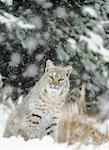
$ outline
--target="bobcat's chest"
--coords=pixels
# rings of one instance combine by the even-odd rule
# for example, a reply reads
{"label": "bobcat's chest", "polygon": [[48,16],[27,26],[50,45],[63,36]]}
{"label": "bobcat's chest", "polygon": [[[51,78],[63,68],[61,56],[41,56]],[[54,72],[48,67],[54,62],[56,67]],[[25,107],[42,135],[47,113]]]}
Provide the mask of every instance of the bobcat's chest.
{"label": "bobcat's chest", "polygon": [[41,138],[46,135],[49,134],[51,135],[55,133],[56,131],[56,129],[58,125],[58,121],[60,117],[60,111],[56,109],[48,109],[42,108],[36,109],[35,107],[32,111],[31,109],[31,112],[26,115],[26,126],[25,126],[27,131],[26,131],[28,135],[29,136],[33,137],[37,137]]}
{"label": "bobcat's chest", "polygon": [[55,98],[56,96],[57,100],[59,96],[60,97],[62,90],[62,88],[55,88],[57,87],[53,88],[51,88],[47,83],[46,88],[46,90],[48,97],[53,98],[51,97]]}

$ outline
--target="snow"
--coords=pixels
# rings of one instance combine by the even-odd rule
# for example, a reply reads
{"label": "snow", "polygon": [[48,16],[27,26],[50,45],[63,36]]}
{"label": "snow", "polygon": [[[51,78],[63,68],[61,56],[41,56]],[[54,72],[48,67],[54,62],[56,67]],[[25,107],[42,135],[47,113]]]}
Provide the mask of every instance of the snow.
{"label": "snow", "polygon": [[100,95],[102,96],[98,96],[99,103],[98,104],[100,111],[103,117],[104,116],[105,116],[109,118],[109,91],[105,92],[107,93]]}
{"label": "snow", "polygon": [[73,38],[69,38],[67,41],[71,46],[75,51],[77,48],[77,43]]}
{"label": "snow", "polygon": [[88,45],[88,48],[93,51],[93,52],[98,53],[102,55],[104,60],[108,62],[109,62],[109,50],[104,48],[103,44],[103,40],[100,35],[98,35],[93,32],[89,30],[86,31],[86,32],[88,36],[89,37],[83,36],[85,35],[80,35],[80,41],[86,41]]}
{"label": "snow", "polygon": [[49,32],[45,32],[44,35],[44,37],[47,41],[50,37],[50,33]]}
{"label": "snow", "polygon": [[[6,121],[9,116],[9,115],[11,111],[10,111],[10,109],[7,108],[5,105],[2,104],[0,104],[0,139],[1,139],[6,124]],[[1,141],[1,140],[0,140]],[[0,143],[1,143],[1,142]]]}
{"label": "snow", "polygon": [[21,61],[21,57],[19,53],[12,53],[11,58],[9,59],[11,59],[9,63],[10,66],[15,67],[13,66],[17,67],[20,63]]}
{"label": "snow", "polygon": [[[6,147],[3,145],[7,144],[6,145],[7,148],[11,148],[16,149],[23,148],[23,149],[25,148],[35,150],[38,148],[38,150],[43,149],[49,149],[47,150],[54,148],[52,149],[57,149],[57,148],[61,150],[64,150],[66,146],[65,147],[65,143],[64,145],[59,145],[55,144],[52,138],[48,137],[43,138],[42,141],[41,141],[37,139],[30,140],[27,142],[23,140],[23,139],[19,137],[19,138],[12,137],[8,140],[9,139],[2,139],[0,143],[0,147]],[[17,148],[16,146],[17,144]]]}
{"label": "snow", "polygon": [[40,39],[41,40],[38,40],[39,45],[43,45],[43,47],[45,43],[44,40]]}
{"label": "snow", "polygon": [[36,2],[41,5],[47,0],[31,0],[35,2]]}
{"label": "snow", "polygon": [[33,17],[30,19],[30,21],[36,28],[37,29],[41,29],[43,27],[42,20],[40,16],[37,15]]}
{"label": "snow", "polygon": [[20,19],[19,17],[15,17],[15,16],[6,12],[2,12],[2,16],[0,13],[0,23],[5,24],[6,24],[7,28],[10,29],[14,26],[16,26],[16,25],[21,28],[26,29],[35,29],[35,26],[31,24],[27,23],[25,23],[21,20]]}
{"label": "snow", "polygon": [[57,17],[60,18],[65,18],[67,16],[65,8],[61,7],[57,7],[56,12]]}
{"label": "snow", "polygon": [[0,75],[0,88],[2,88],[3,84],[2,77],[1,73]]}
{"label": "snow", "polygon": [[69,53],[67,53],[62,49],[57,49],[57,52],[56,50],[58,57],[58,59],[62,61],[69,61],[70,57],[68,54]]}
{"label": "snow", "polygon": [[2,2],[9,6],[11,6],[13,4],[13,0],[0,0]]}
{"label": "snow", "polygon": [[54,5],[50,2],[46,2],[43,4],[43,8],[47,9],[52,7]]}
{"label": "snow", "polygon": [[22,43],[22,44],[24,48],[28,50],[28,54],[31,55],[33,51],[37,48],[38,44],[38,42],[35,38],[31,37],[27,37],[24,42],[23,40]]}
{"label": "snow", "polygon": [[[45,136],[47,137],[44,137],[41,141],[37,139],[30,140],[26,142],[27,141],[22,140],[24,139],[20,137],[18,138],[12,137],[9,139],[1,138],[0,141],[0,148],[1,146],[3,150],[4,148],[8,150],[11,149],[16,150],[20,148],[21,149],[29,149],[36,150],[36,149],[40,150],[44,149],[45,150],[45,149],[50,150],[76,150],[79,146],[80,143],[76,143],[72,146],[68,146],[67,144],[59,144],[55,143],[51,137]],[[82,145],[80,146],[80,150],[91,150],[95,148],[97,149],[95,150],[108,150],[108,148],[109,144],[107,143],[104,144],[99,146],[89,145]]]}
{"label": "snow", "polygon": [[4,99],[12,94],[13,88],[12,86],[8,85],[4,86],[2,89],[2,93],[1,91],[2,95],[3,99]]}
{"label": "snow", "polygon": [[94,63],[88,59],[83,59],[82,62],[87,72],[88,71],[94,72],[96,69],[96,67]]}
{"label": "snow", "polygon": [[44,54],[37,54],[39,55],[35,55],[37,56],[35,57],[38,62],[39,62],[44,58]]}
{"label": "snow", "polygon": [[[104,133],[106,130],[106,126],[108,130],[109,128],[109,120],[105,120],[103,124],[100,124],[98,123],[93,126],[95,127],[102,133]],[[107,130],[107,132],[108,132],[108,131]]]}
{"label": "snow", "polygon": [[51,8],[53,5],[52,3],[46,0],[30,0],[33,1],[40,5],[44,8],[47,9]]}
{"label": "snow", "polygon": [[[69,146],[66,144],[56,144],[53,140],[52,138],[48,137],[44,137],[41,141],[37,139],[30,140],[27,142],[23,140],[23,139],[19,137],[19,138],[12,137],[9,139],[2,138],[0,141],[0,148],[1,146],[3,150],[4,148],[9,150],[9,149],[13,150],[22,149],[29,149],[36,150],[36,149],[40,150],[44,149],[45,150],[45,149],[50,150],[75,150],[79,147],[79,143],[74,144],[73,146]],[[97,150],[108,150],[108,148],[109,144],[102,144],[104,145],[97,147],[99,146],[87,145],[88,146],[82,145],[80,146],[80,150],[91,150],[95,148]]]}
{"label": "snow", "polygon": [[93,17],[96,18],[97,18],[97,16],[96,11],[92,8],[88,6],[84,6],[86,7],[83,7],[83,13],[88,14]]}
{"label": "snow", "polygon": [[24,77],[35,77],[38,73],[38,72],[37,68],[35,64],[32,64],[28,66],[26,70],[23,74]]}

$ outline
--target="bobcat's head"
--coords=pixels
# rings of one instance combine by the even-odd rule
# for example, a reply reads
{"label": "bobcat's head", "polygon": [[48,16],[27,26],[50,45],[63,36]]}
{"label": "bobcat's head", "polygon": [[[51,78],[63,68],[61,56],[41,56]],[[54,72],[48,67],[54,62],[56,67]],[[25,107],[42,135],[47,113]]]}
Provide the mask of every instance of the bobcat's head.
{"label": "bobcat's head", "polygon": [[61,67],[52,65],[54,64],[50,61],[52,60],[47,60],[46,64],[45,73],[43,76],[43,80],[41,81],[43,81],[42,86],[43,90],[47,95],[48,97],[52,99],[53,98],[58,98],[62,96],[64,96],[68,93],[70,85],[69,81],[69,77],[71,73],[72,69],[72,67],[71,66]]}

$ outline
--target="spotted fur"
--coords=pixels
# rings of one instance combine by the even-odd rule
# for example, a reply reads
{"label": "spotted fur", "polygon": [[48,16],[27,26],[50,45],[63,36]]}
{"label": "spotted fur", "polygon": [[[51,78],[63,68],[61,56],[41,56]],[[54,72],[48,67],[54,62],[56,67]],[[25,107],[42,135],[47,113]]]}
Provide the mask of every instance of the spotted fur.
{"label": "spotted fur", "polygon": [[52,62],[49,59],[46,63],[45,73],[39,81],[40,82],[36,83],[32,90],[29,93],[23,100],[21,104],[20,104],[14,109],[9,118],[4,132],[4,137],[17,136],[22,135],[26,140],[30,139],[35,138],[41,138],[47,134],[51,135],[54,139],[56,142],[58,139],[58,123],[61,116],[62,109],[66,98],[66,96],[69,90],[70,85],[69,81],[69,77],[72,70],[71,66],[64,67],[54,66]]}

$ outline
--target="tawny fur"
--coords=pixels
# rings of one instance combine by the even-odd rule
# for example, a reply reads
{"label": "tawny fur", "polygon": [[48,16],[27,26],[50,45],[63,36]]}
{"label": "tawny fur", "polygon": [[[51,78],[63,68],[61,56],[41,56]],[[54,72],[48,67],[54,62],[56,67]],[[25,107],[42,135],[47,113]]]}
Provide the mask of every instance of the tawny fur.
{"label": "tawny fur", "polygon": [[45,72],[41,79],[39,81],[22,101],[22,103],[17,106],[12,112],[7,122],[7,124],[4,133],[4,137],[17,136],[21,135],[26,140],[34,138],[41,138],[46,135],[49,134],[53,137],[55,141],[58,141],[58,123],[61,116],[64,103],[65,103],[66,97],[68,93],[70,85],[69,81],[69,77],[72,70],[71,66],[64,67],[54,66],[52,62],[49,59],[46,64]]}

